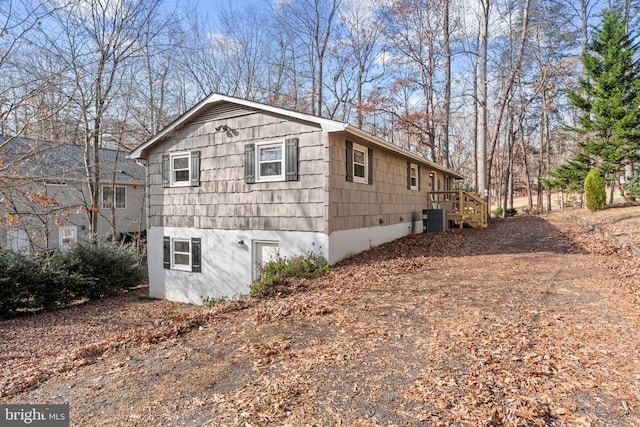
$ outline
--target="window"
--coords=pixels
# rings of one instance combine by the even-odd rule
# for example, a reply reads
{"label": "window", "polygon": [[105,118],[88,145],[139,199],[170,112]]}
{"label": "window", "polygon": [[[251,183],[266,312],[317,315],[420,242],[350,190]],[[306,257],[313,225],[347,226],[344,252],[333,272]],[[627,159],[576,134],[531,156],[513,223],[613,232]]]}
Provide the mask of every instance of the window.
{"label": "window", "polygon": [[256,181],[280,181],[284,180],[283,172],[284,170],[284,142],[281,143],[256,145],[256,152],[257,156],[256,163],[258,165]]}
{"label": "window", "polygon": [[346,179],[349,181],[372,184],[373,182],[373,150],[353,143],[350,141],[346,141],[346,158],[347,174]]}
{"label": "window", "polygon": [[62,226],[58,228],[59,240],[59,248],[63,250],[69,248],[73,244],[77,242],[77,226]]}
{"label": "window", "polygon": [[189,154],[175,155],[171,157],[171,181],[172,185],[187,185],[190,181],[190,169]]}
{"label": "window", "polygon": [[162,160],[162,167],[163,187],[194,186],[200,186],[200,151],[192,151],[190,152],[183,152],[163,155]]}
{"label": "window", "polygon": [[200,260],[201,256],[201,238],[174,238],[165,236],[163,239],[163,265],[165,269],[171,269],[195,272],[201,272]]}
{"label": "window", "polygon": [[298,181],[298,138],[293,138],[282,141],[271,141],[256,143],[250,143],[245,145],[245,182],[250,184],[258,182],[281,181]]}
{"label": "window", "polygon": [[407,189],[419,191],[420,187],[420,170],[418,165],[408,162],[407,163]]}
{"label": "window", "polygon": [[[115,194],[115,208],[121,209],[126,207],[126,187],[122,186],[114,186]],[[111,208],[114,202],[114,198],[112,195],[112,186],[102,186],[102,208]]]}
{"label": "window", "polygon": [[30,245],[29,238],[26,231],[21,229],[8,229],[7,232],[7,247],[14,251],[24,254],[29,254],[30,250]]}
{"label": "window", "polygon": [[172,239],[172,268],[184,270],[186,269],[190,270],[191,264],[191,253],[190,240],[176,239]]}
{"label": "window", "polygon": [[353,153],[353,161],[354,181],[359,182],[367,182],[367,177],[366,173],[367,169],[367,161],[365,152],[363,147],[358,146],[354,146]]}

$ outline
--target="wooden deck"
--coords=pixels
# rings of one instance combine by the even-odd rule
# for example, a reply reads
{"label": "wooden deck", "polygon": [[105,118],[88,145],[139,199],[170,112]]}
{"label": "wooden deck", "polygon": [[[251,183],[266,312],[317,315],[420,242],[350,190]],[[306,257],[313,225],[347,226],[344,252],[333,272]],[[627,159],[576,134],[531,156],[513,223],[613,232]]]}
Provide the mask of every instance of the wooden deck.
{"label": "wooden deck", "polygon": [[428,204],[428,209],[445,209],[448,219],[463,229],[464,224],[476,228],[486,228],[488,225],[488,207],[487,202],[480,198],[479,194],[459,190],[454,191],[434,191],[429,193]]}

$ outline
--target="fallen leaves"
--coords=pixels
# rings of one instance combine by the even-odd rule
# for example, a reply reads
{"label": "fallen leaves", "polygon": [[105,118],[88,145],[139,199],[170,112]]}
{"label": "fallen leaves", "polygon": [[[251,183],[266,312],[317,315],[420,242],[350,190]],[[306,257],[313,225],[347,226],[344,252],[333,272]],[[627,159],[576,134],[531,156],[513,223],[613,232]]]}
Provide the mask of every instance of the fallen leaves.
{"label": "fallen leaves", "polygon": [[637,343],[640,317],[636,302],[639,260],[623,248],[556,215],[547,218],[519,217],[493,222],[489,229],[409,236],[354,257],[320,278],[291,281],[275,298],[264,301],[246,299],[198,309],[163,301],[147,301],[127,296],[31,318],[14,319],[0,324],[2,400],[50,402],[53,398],[73,402],[72,423],[94,425],[226,425],[230,426],[303,425],[390,426],[397,425],[468,426],[559,426],[632,425],[640,423],[640,347]]}

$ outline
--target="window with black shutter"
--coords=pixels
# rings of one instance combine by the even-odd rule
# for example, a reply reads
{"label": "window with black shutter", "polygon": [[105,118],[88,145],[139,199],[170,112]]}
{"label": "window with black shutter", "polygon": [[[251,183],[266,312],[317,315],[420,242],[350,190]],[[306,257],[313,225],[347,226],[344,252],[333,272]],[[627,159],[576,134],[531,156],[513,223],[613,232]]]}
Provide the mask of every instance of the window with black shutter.
{"label": "window with black shutter", "polygon": [[373,184],[373,150],[354,143],[350,141],[346,141],[346,180],[349,181],[369,184]]}
{"label": "window with black shutter", "polygon": [[260,182],[287,181],[297,181],[299,177],[298,154],[298,138],[291,138],[284,141],[269,141],[245,144],[245,182],[249,184]]}
{"label": "window with black shutter", "polygon": [[163,187],[200,186],[200,151],[192,151],[190,152],[184,152],[165,154],[162,157],[162,175]]}

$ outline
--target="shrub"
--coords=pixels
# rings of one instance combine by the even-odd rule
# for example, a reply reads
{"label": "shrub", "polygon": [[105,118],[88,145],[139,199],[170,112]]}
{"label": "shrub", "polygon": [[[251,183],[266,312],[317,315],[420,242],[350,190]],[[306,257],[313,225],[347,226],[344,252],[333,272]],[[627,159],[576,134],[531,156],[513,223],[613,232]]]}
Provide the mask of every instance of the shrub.
{"label": "shrub", "polygon": [[45,256],[39,255],[29,256],[7,250],[0,249],[0,317],[10,317],[21,311],[51,310],[67,306],[74,301],[87,298],[94,299],[119,293],[126,289],[140,284],[144,278],[144,273],[139,263],[139,257],[131,246],[102,242],[82,241],[68,252]]}
{"label": "shrub", "polygon": [[493,217],[499,218],[503,217],[503,209],[500,207],[496,207],[492,212]]}
{"label": "shrub", "polygon": [[506,216],[515,216],[517,213],[517,209],[515,208],[508,208],[506,211]]}
{"label": "shrub", "polygon": [[638,170],[626,183],[624,187],[624,191],[626,195],[630,196],[634,200],[640,199],[640,170]]}
{"label": "shrub", "polygon": [[115,243],[99,240],[91,240],[87,239],[78,242],[67,252],[63,254],[62,266],[69,271],[86,279],[79,283],[80,287],[74,290],[77,296],[92,299],[97,299],[107,296],[115,295],[127,289],[139,285],[144,279],[144,272],[139,261],[139,256],[131,245]]}
{"label": "shrub", "polygon": [[606,203],[606,182],[596,169],[591,169],[586,178],[584,184],[586,207],[591,211],[595,211],[603,209]]}
{"label": "shrub", "polygon": [[227,297],[223,296],[221,297],[201,297],[202,299],[202,305],[208,307],[212,307],[225,302],[227,301]]}
{"label": "shrub", "polygon": [[272,295],[276,286],[282,283],[284,279],[291,277],[301,278],[306,277],[312,277],[320,273],[327,271],[330,267],[328,263],[324,257],[310,253],[304,255],[300,255],[289,258],[277,258],[266,263],[259,268],[260,277],[254,281],[250,289],[250,295],[264,297]]}
{"label": "shrub", "polygon": [[29,299],[29,294],[27,290],[27,285],[33,282],[38,267],[27,257],[18,253],[6,250],[0,249],[0,314],[6,317],[14,315],[16,311],[24,305],[24,301]]}

